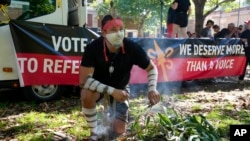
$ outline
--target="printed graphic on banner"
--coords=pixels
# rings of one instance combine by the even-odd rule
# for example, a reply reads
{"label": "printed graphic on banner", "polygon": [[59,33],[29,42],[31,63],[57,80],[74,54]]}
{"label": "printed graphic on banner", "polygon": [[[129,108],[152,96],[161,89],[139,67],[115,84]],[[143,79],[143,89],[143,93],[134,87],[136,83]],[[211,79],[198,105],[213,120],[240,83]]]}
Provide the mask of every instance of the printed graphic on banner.
{"label": "printed graphic on banner", "polygon": [[[15,21],[10,21],[10,27],[14,42],[17,59],[16,59],[19,65],[20,81],[22,86],[33,85],[51,84],[74,85],[78,85],[79,81],[79,67],[85,46],[98,36],[86,28],[76,27],[71,27],[58,25],[34,23],[35,22]],[[245,58],[244,47],[239,39],[169,39],[164,38],[158,39],[154,38],[132,38],[130,39],[142,46],[149,56],[156,64],[159,73],[158,82],[179,81],[196,79],[211,78],[225,76],[240,76],[243,72],[246,60]],[[131,75],[130,83],[134,84],[143,83],[147,83],[146,72],[138,67],[134,65]]]}
{"label": "printed graphic on banner", "polygon": [[[159,77],[158,82],[177,81],[197,79],[209,78],[225,76],[238,76],[243,73],[245,62],[246,61],[245,56],[244,47],[241,43],[239,39],[216,39],[218,40],[210,39],[157,39],[153,40],[147,39],[146,41],[144,39],[135,40],[144,47],[149,47],[145,48],[150,58],[154,61],[158,68],[159,73]],[[141,71],[138,67],[134,67],[131,79],[131,83],[147,83],[146,73],[142,70]],[[140,79],[137,79],[136,76],[140,76]],[[151,41],[152,43],[148,43]]]}

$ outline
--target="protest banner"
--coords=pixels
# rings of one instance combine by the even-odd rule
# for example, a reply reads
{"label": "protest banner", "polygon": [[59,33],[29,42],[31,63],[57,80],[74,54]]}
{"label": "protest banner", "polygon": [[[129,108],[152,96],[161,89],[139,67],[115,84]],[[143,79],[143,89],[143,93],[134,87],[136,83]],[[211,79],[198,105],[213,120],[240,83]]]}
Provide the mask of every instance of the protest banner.
{"label": "protest banner", "polygon": [[[21,86],[50,84],[67,85],[78,85],[79,81],[79,68],[84,50],[87,44],[97,37],[93,32],[86,28],[80,27],[72,27],[59,25],[35,23],[36,22],[22,22],[14,20],[10,22],[10,27],[15,47],[16,59],[17,63],[19,66],[19,77]],[[227,76],[237,76],[242,75],[246,61],[244,50],[244,47],[241,43],[240,39],[198,39],[178,39],[156,38],[130,38],[135,42],[141,45],[148,55],[155,63],[158,69],[159,75],[158,82],[180,81],[196,79],[200,79]],[[146,72],[135,66],[134,66],[131,73],[130,83],[135,84],[147,83]]]}

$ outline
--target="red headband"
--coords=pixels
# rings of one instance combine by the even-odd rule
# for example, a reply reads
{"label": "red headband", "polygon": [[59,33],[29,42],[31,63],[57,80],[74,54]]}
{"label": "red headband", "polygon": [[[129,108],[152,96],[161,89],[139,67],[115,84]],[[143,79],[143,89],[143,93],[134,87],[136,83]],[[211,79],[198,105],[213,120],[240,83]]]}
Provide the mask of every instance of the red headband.
{"label": "red headband", "polygon": [[123,25],[123,23],[121,19],[116,19],[118,18],[110,20],[103,26],[103,30],[107,30],[113,27],[118,26],[122,27]]}

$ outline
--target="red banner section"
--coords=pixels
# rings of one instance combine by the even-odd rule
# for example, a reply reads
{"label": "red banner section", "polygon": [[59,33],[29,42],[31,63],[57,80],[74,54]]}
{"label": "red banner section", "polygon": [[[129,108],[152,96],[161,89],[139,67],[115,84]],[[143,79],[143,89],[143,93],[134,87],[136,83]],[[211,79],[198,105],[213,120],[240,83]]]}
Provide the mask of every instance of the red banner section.
{"label": "red banner section", "polygon": [[[165,59],[162,65],[159,60],[154,60],[155,64],[157,65],[159,76],[158,82],[177,81],[197,79],[218,77],[223,76],[237,76],[242,73],[244,68],[241,62],[245,62],[245,56],[230,56],[232,57],[210,58],[179,58]],[[35,54],[19,53],[17,54],[20,71],[22,75],[25,85],[42,84],[54,84],[73,85],[77,85],[79,81],[79,68],[81,57],[73,56],[63,56],[49,55]],[[130,83],[134,84],[143,83],[147,83],[147,73],[143,70],[136,66],[134,66],[132,70]]]}
{"label": "red banner section", "polygon": [[[19,65],[19,70],[20,82],[22,86],[48,84],[73,85],[78,85],[79,81],[79,67],[81,59],[85,46],[93,40],[96,36],[86,28],[76,27],[74,28],[65,26],[45,24],[21,21],[10,21],[10,27],[15,47],[15,51],[17,55],[16,59]],[[239,39],[172,39],[134,38],[130,38],[136,43],[142,46],[149,56],[155,63],[158,69],[159,75],[158,82],[178,81],[187,80],[209,78],[225,76],[238,76],[242,74],[246,61],[244,50],[244,47]],[[135,66],[132,70],[130,82],[134,84],[143,83],[147,82],[146,72]]]}
{"label": "red banner section", "polygon": [[20,72],[22,74],[23,80],[25,85],[44,84],[54,84],[73,85],[77,85],[79,82],[79,68],[81,60],[81,57],[73,56],[65,56],[53,55],[35,54],[19,53],[17,54]]}
{"label": "red banner section", "polygon": [[[245,62],[246,60],[244,56],[229,56],[231,57],[211,58],[177,58],[165,59],[163,64],[157,60],[153,60],[157,66],[159,75],[158,82],[176,81],[189,80],[198,79],[209,78],[225,76],[238,76],[243,73],[244,67]],[[147,81],[147,75],[145,71],[135,66],[134,66],[132,70],[131,80],[130,82],[135,84],[140,83],[146,83]]]}

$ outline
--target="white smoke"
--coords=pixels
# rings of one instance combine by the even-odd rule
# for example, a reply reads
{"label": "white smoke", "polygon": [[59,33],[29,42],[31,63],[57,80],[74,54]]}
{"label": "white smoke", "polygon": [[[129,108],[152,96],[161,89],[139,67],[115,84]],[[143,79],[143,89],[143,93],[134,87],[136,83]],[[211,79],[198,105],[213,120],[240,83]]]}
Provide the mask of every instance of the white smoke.
{"label": "white smoke", "polygon": [[95,127],[95,132],[100,138],[104,138],[105,141],[109,141],[109,136],[111,135],[109,135],[112,130],[112,122],[114,119],[113,115],[111,114],[112,110],[113,109],[109,106],[105,107],[101,104],[99,107],[99,110],[98,110],[100,114],[100,117],[98,119],[98,123],[96,129]]}

